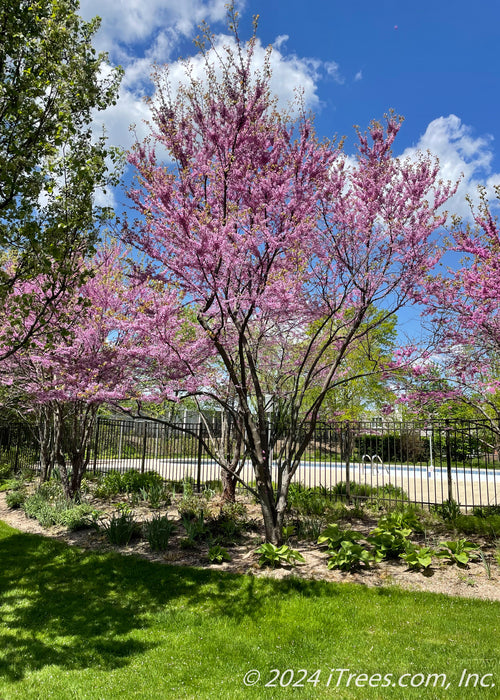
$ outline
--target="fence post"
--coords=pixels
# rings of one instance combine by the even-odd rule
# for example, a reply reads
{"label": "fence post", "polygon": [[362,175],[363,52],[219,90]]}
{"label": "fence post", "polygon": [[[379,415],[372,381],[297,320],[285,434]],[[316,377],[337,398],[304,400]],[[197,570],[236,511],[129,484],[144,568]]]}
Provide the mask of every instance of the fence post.
{"label": "fence post", "polygon": [[[343,442],[344,454],[346,477],[346,497],[347,503],[351,504],[351,487],[350,466],[352,446],[351,424],[350,421],[345,421],[344,425],[346,429],[346,435]],[[342,439],[341,442],[342,445]]]}
{"label": "fence post", "polygon": [[19,460],[20,442],[20,426],[18,425],[16,429],[17,438],[16,441],[15,464],[14,465],[14,473],[17,474]]}
{"label": "fence post", "polygon": [[200,416],[198,432],[198,445],[197,468],[197,492],[199,493],[201,489],[201,475],[202,453],[202,444],[203,424]]}
{"label": "fence post", "polygon": [[453,500],[453,486],[452,482],[451,459],[451,454],[450,431],[450,423],[449,419],[445,419],[445,430],[446,438],[445,442],[446,452],[447,474],[448,490],[448,500],[451,501]]}
{"label": "fence post", "polygon": [[97,468],[98,449],[99,445],[99,431],[101,420],[100,416],[98,416],[96,422],[95,440],[94,445],[94,453],[93,468],[93,472],[95,475]]}
{"label": "fence post", "polygon": [[141,464],[141,473],[144,473],[145,469],[145,463],[147,447],[147,429],[148,425],[147,422],[143,423],[144,427],[144,431],[143,448]]}

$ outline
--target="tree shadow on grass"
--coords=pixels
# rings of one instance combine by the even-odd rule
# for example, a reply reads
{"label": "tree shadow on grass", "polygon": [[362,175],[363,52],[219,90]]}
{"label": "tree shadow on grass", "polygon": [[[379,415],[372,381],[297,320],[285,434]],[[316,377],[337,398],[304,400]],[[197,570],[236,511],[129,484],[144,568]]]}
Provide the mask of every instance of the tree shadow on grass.
{"label": "tree shadow on grass", "polygon": [[[325,586],[322,582],[307,582],[294,579],[279,581],[164,565],[114,553],[99,553],[84,551],[43,536],[22,534],[0,523],[0,674],[13,681],[22,679],[28,671],[35,671],[51,664],[66,670],[90,668],[113,669],[127,665],[133,657],[154,647],[156,643],[148,640],[145,633],[133,634],[154,625],[154,614],[180,608],[193,610],[195,614],[203,607],[203,614],[226,616],[238,620],[248,617],[256,618],[275,595],[282,597],[294,591],[304,596],[338,595],[338,588]],[[163,641],[170,633],[167,614],[165,627],[162,631]]]}

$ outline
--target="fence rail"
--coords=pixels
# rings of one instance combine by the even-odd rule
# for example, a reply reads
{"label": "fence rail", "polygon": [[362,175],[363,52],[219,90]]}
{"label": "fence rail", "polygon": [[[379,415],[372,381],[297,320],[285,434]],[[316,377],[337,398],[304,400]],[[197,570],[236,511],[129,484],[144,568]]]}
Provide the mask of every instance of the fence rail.
{"label": "fence rail", "polygon": [[[346,495],[368,499],[376,494],[378,499],[393,501],[407,499],[422,505],[430,505],[453,499],[466,509],[477,506],[500,505],[499,436],[487,421],[403,422],[378,421],[369,422],[318,423],[293,480],[305,488],[321,488],[333,498],[340,498]],[[203,423],[185,423],[172,426],[146,421],[98,418],[92,443],[89,468],[95,471],[155,470],[165,479],[179,481],[190,479],[198,486],[220,480],[220,468],[206,449],[206,429]],[[33,434],[23,426],[0,426],[0,457],[16,468],[37,463],[37,449]],[[246,481],[254,481],[249,463],[241,474]],[[274,456],[278,455],[281,444],[279,437],[274,447]],[[273,476],[277,478],[277,463],[273,462]],[[220,432],[220,424],[214,426],[215,432]]]}

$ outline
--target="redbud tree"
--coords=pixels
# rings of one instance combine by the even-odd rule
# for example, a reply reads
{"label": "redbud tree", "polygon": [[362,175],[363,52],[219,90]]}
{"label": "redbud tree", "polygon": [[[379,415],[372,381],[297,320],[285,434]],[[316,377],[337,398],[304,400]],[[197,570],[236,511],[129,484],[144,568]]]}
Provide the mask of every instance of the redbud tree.
{"label": "redbud tree", "polygon": [[[158,319],[158,302],[155,291],[143,284],[132,282],[128,276],[125,251],[116,246],[104,247],[89,261],[80,260],[79,272],[87,280],[67,296],[65,307],[56,318],[58,333],[51,337],[48,330],[33,337],[32,342],[2,362],[0,369],[0,382],[5,390],[3,397],[10,409],[17,409],[23,418],[32,416],[40,445],[41,479],[48,478],[54,465],[59,468],[65,495],[70,499],[78,492],[89,461],[91,443],[98,411],[102,405],[136,397],[145,390],[142,381],[144,352],[151,358],[155,350],[147,346],[148,308],[155,323]],[[41,277],[19,285],[19,293],[43,294],[45,278]],[[161,306],[164,311],[167,307],[168,300],[162,295]],[[170,312],[169,321],[175,324],[176,316]],[[29,325],[32,321],[28,314],[24,322]]]}
{"label": "redbud tree", "polygon": [[[438,166],[426,155],[412,161],[395,159],[390,150],[402,122],[390,114],[384,126],[373,122],[367,134],[359,133],[358,154],[353,164],[344,156],[341,142],[317,139],[310,118],[295,104],[295,117],[278,107],[270,91],[269,53],[261,70],[255,68],[256,35],[245,44],[239,39],[235,14],[230,14],[232,34],[226,48],[218,48],[207,30],[198,45],[205,64],[202,78],[186,63],[186,80],[173,95],[167,68],[157,72],[150,140],[136,145],[128,160],[136,167],[136,186],[129,192],[137,212],[136,220],[127,224],[124,236],[150,261],[141,273],[178,297],[178,310],[188,328],[175,346],[164,348],[169,358],[174,350],[191,372],[192,386],[184,395],[218,404],[238,435],[237,459],[225,449],[213,450],[227,480],[241,481],[243,457],[252,463],[254,485],[245,484],[261,503],[267,541],[280,544],[289,486],[313,432],[321,406],[329,394],[359,376],[350,367],[350,357],[356,354],[368,335],[404,305],[439,256],[430,237],[446,218],[438,211],[454,188],[437,182]],[[203,346],[207,358],[202,372],[198,363]],[[362,371],[377,372],[376,365]]]}
{"label": "redbud tree", "polygon": [[478,207],[471,207],[472,221],[466,225],[460,220],[455,221],[451,234],[450,248],[461,257],[459,265],[448,269],[446,274],[428,278],[420,300],[425,304],[425,316],[429,319],[435,351],[424,362],[413,361],[409,387],[405,392],[410,403],[432,400],[438,406],[449,399],[473,409],[475,414],[492,421],[493,428],[500,436],[500,368],[499,363],[500,341],[500,231],[484,189],[480,189],[480,202]]}

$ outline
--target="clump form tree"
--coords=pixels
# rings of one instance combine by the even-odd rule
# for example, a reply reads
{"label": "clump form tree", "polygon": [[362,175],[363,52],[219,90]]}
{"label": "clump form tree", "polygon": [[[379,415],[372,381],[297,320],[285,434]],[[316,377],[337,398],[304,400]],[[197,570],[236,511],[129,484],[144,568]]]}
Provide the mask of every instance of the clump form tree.
{"label": "clump form tree", "polygon": [[[119,157],[117,152],[106,146],[105,137],[95,138],[91,128],[94,112],[105,108],[116,100],[121,71],[109,67],[106,54],[96,55],[91,41],[99,25],[97,20],[85,24],[78,15],[79,2],[75,0],[2,0],[0,7],[1,39],[0,48],[0,360],[8,357],[56,320],[56,306],[63,304],[66,292],[74,284],[78,285],[78,261],[89,252],[97,237],[100,220],[108,217],[110,212],[95,205],[95,192],[114,179],[108,172],[106,159]],[[43,289],[19,292],[21,283],[41,278],[45,279]],[[29,315],[31,325],[25,324]]]}
{"label": "clump form tree", "polygon": [[[440,209],[453,191],[453,185],[438,183],[438,165],[425,155],[411,162],[394,158],[390,150],[402,122],[391,114],[384,125],[374,122],[366,134],[360,132],[356,165],[350,166],[339,142],[317,140],[311,120],[299,106],[297,119],[278,109],[269,88],[269,58],[259,71],[254,64],[255,34],[246,44],[239,39],[236,13],[230,9],[231,42],[221,49],[206,28],[199,47],[204,60],[204,76],[198,79],[187,63],[186,81],[173,96],[167,70],[157,72],[151,138],[135,147],[128,160],[137,168],[137,183],[130,193],[139,216],[125,228],[125,239],[146,255],[149,263],[141,273],[178,295],[178,311],[188,328],[175,350],[188,369],[202,340],[208,345],[205,370],[190,371],[197,386],[186,393],[200,401],[218,404],[240,438],[241,454],[235,470],[234,452],[214,448],[213,452],[230,481],[242,480],[241,464],[244,457],[252,464],[254,484],[245,483],[261,503],[267,541],[280,544],[289,486],[313,432],[321,407],[329,393],[362,375],[379,371],[354,364],[369,333],[386,323],[408,301],[439,255],[429,236],[446,220]],[[158,147],[169,152],[165,163],[157,156]]]}
{"label": "clump form tree", "polygon": [[[54,467],[58,466],[65,494],[70,499],[78,493],[89,461],[91,443],[98,411],[103,404],[137,397],[143,389],[142,378],[144,353],[153,358],[155,349],[147,346],[148,316],[155,324],[158,320],[156,292],[145,284],[132,282],[127,274],[126,252],[117,246],[105,246],[88,262],[81,261],[79,271],[86,279],[67,300],[58,323],[64,336],[50,339],[43,335],[37,336],[29,346],[21,349],[0,365],[0,384],[6,390],[1,394],[5,406],[19,412],[24,419],[32,416],[40,446],[41,481],[48,479]],[[176,314],[170,313],[163,329],[175,333]],[[40,278],[29,283],[30,287],[43,287],[44,279]],[[161,307],[164,311],[168,308],[168,297],[162,294]],[[137,347],[137,337],[141,337],[141,347]],[[140,315],[140,330],[136,322]],[[26,324],[32,323],[28,315]]]}

